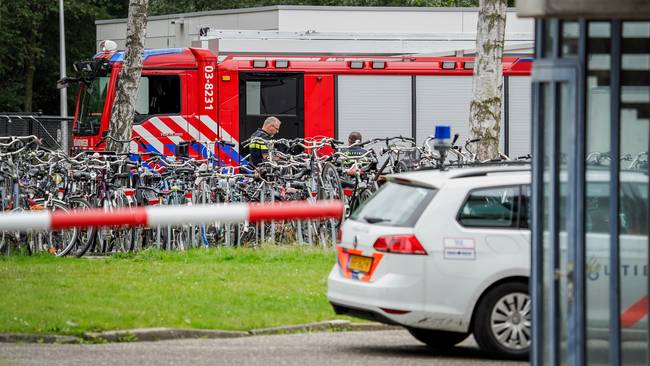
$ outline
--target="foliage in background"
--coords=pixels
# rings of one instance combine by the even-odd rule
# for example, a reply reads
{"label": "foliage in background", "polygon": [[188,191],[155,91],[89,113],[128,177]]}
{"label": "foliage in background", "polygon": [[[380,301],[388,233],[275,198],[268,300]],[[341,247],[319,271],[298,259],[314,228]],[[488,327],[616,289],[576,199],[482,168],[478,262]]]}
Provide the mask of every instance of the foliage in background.
{"label": "foliage in background", "polygon": [[461,7],[478,6],[478,0],[216,0],[187,0],[182,2],[166,0],[150,0],[150,14],[154,15],[211,10],[241,8],[265,6],[278,5],[306,5],[329,6],[391,6],[414,7],[449,7],[456,6]]}
{"label": "foliage in background", "polygon": [[[34,0],[24,1],[0,0],[0,111],[42,111],[46,114],[59,115],[59,93],[55,85],[59,77],[58,8],[58,0]],[[465,7],[478,5],[478,0],[187,0],[183,1],[171,0],[150,0],[150,15],[276,5],[368,6],[422,6],[441,7],[458,6]],[[73,62],[91,57],[96,49],[95,36],[96,32],[95,19],[127,18],[129,0],[64,0],[65,11],[68,73]],[[70,107],[75,105],[76,96],[73,88],[68,94]],[[508,0],[509,5],[513,5],[514,0]],[[70,113],[74,112],[74,107],[69,108]]]}
{"label": "foliage in background", "polygon": [[[59,78],[59,50],[58,1],[50,0],[8,1],[0,0],[0,72],[0,111],[42,111],[47,114],[59,114],[59,93],[55,83]],[[127,17],[128,0],[64,0],[65,10],[68,73],[73,61],[90,58],[95,49],[95,20],[103,18]],[[69,93],[69,104],[74,105],[75,97],[74,93]]]}

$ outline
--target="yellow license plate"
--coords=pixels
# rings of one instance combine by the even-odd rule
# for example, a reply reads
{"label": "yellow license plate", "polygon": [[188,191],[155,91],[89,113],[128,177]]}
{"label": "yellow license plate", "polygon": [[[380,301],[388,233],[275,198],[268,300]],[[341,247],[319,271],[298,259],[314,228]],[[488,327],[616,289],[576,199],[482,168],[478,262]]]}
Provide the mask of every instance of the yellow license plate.
{"label": "yellow license plate", "polygon": [[356,255],[351,255],[348,264],[348,269],[355,271],[367,273],[370,271],[373,262],[373,258],[369,257],[362,256]]}

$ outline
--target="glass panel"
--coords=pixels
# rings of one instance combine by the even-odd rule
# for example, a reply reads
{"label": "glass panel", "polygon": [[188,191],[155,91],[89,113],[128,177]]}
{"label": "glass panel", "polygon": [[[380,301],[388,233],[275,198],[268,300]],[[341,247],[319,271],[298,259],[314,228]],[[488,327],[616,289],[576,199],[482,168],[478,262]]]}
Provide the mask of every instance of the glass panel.
{"label": "glass panel", "polygon": [[81,91],[81,100],[79,114],[75,134],[82,136],[98,135],[102,116],[108,87],[110,81],[109,77],[99,77],[92,80],[90,84],[83,87]]}
{"label": "glass panel", "polygon": [[152,115],[171,115],[180,114],[181,110],[181,94],[182,96],[180,77],[179,75],[142,75],[141,82],[138,88],[138,93],[136,103],[136,111],[135,122],[140,123],[148,118]]}
{"label": "glass panel", "polygon": [[619,174],[620,188],[619,222],[620,234],[619,238],[621,265],[620,269],[621,291],[622,363],[631,365],[648,364],[648,301],[648,280],[647,275],[648,253],[648,173],[647,154],[649,146],[650,122],[650,22],[623,22],[621,66],[621,133],[620,138],[621,170]]}
{"label": "glass panel", "polygon": [[589,365],[608,360],[609,354],[609,274],[608,270],[609,256],[609,176],[608,172],[610,143],[610,69],[611,57],[609,51],[611,43],[611,27],[609,22],[591,22],[588,26],[588,66],[587,71],[586,162],[585,205],[586,285],[585,293],[587,306],[585,316],[587,329],[586,360]]}
{"label": "glass panel", "polygon": [[149,114],[149,78],[145,76],[141,76],[140,81],[138,88],[138,92],[136,100],[135,111],[136,114],[146,115]]}
{"label": "glass panel", "polygon": [[562,24],[562,30],[561,51],[563,57],[577,57],[578,49],[579,25],[577,21],[564,21]]}
{"label": "glass panel", "polygon": [[413,227],[423,211],[427,206],[437,191],[436,189],[392,182],[388,182],[381,187],[370,199],[366,201],[355,211],[351,214],[350,219],[384,226],[409,227]]}
{"label": "glass panel", "polygon": [[181,110],[180,104],[181,96],[181,90],[180,77],[177,75],[148,75],[149,83],[148,82],[149,91],[149,114],[155,115],[160,114],[178,114]]}
{"label": "glass panel", "polygon": [[476,190],[471,192],[465,203],[462,207],[458,216],[458,219],[462,226],[475,227],[512,228],[516,227],[517,221],[518,202],[517,198],[519,191],[518,187],[503,187],[501,188],[496,188]]}
{"label": "glass panel", "polygon": [[285,115],[290,115],[292,116],[297,114],[297,98],[298,76],[290,76],[288,77],[282,77],[251,81],[246,81],[246,109],[247,115],[263,115],[261,116],[272,115],[276,116]]}
{"label": "glass panel", "polygon": [[543,58],[553,58],[553,34],[552,27],[553,23],[551,19],[544,19],[544,43]]}
{"label": "glass panel", "polygon": [[260,115],[261,85],[261,81],[246,81],[246,111],[247,115]]}
{"label": "glass panel", "polygon": [[531,196],[531,185],[526,185],[522,187],[521,193],[520,210],[519,228],[524,229],[530,229],[532,224],[531,222],[532,218],[532,206],[530,202]]}

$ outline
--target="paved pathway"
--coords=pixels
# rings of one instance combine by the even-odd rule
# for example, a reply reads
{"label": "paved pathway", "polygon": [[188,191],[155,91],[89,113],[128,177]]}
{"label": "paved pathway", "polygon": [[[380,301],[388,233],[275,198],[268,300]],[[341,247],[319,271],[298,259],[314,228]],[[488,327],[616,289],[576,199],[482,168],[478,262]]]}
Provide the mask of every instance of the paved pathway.
{"label": "paved pathway", "polygon": [[262,336],[228,339],[203,339],[85,345],[19,344],[0,343],[0,366],[27,365],[135,365],[139,366],[158,365],[301,365],[315,366],[322,365],[398,365],[402,366],[415,365],[527,365],[523,362],[509,362],[488,359],[470,338],[457,347],[444,353],[431,351],[411,337],[405,330],[366,332],[328,332],[304,334]]}

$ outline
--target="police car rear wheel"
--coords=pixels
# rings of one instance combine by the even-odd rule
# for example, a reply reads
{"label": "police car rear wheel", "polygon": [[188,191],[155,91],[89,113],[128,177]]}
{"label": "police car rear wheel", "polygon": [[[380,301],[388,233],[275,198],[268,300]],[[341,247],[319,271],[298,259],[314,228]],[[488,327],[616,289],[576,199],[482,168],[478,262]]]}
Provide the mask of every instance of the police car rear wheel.
{"label": "police car rear wheel", "polygon": [[531,301],[526,283],[512,282],[500,285],[493,289],[481,300],[476,311],[474,321],[474,336],[480,348],[492,354],[511,359],[524,359],[528,357],[531,341]]}
{"label": "police car rear wheel", "polygon": [[468,337],[468,333],[462,333],[438,330],[434,330],[417,328],[407,328],[410,334],[419,341],[426,344],[429,347],[433,349],[443,349],[450,348],[463,341]]}

